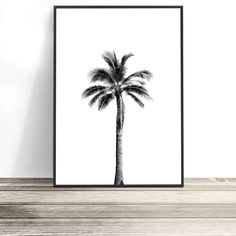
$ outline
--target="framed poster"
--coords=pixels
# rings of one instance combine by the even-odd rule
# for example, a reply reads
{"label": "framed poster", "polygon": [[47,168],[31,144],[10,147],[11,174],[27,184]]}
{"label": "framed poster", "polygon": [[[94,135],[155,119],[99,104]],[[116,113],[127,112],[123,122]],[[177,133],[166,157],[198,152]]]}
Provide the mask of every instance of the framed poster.
{"label": "framed poster", "polygon": [[54,6],[54,186],[71,187],[75,186],[92,187],[183,187],[183,6]]}

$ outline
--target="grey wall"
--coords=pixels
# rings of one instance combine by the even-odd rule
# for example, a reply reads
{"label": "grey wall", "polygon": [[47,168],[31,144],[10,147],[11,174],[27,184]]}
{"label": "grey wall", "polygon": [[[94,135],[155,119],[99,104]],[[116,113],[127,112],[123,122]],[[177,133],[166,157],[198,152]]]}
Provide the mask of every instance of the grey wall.
{"label": "grey wall", "polygon": [[47,177],[52,176],[52,149],[53,139],[52,135],[53,115],[53,98],[52,94],[53,88],[52,73],[53,59],[53,12],[51,4],[38,0],[40,1],[0,1],[0,26],[1,30],[0,49],[0,71],[1,75],[0,82],[0,131],[0,142],[1,146],[0,153],[0,177]]}

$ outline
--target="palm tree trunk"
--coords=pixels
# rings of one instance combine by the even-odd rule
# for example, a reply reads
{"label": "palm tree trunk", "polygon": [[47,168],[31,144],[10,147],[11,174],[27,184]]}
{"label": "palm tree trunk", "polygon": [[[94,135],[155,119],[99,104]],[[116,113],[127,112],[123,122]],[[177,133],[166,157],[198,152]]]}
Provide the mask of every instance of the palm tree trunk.
{"label": "palm tree trunk", "polygon": [[114,184],[117,185],[122,185],[124,184],[123,175],[123,169],[122,150],[122,134],[123,130],[124,114],[124,107],[123,100],[120,94],[118,94],[117,96],[116,94],[117,108],[116,129],[116,167],[115,180]]}

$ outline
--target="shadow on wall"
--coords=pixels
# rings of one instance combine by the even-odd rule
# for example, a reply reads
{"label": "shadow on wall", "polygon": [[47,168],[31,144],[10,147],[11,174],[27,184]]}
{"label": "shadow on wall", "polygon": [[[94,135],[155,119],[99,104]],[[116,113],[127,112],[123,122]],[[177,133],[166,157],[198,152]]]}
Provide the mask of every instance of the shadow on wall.
{"label": "shadow on wall", "polygon": [[38,68],[35,73],[35,77],[31,79],[33,82],[32,89],[29,96],[29,104],[26,110],[18,151],[17,150],[13,169],[12,170],[13,176],[22,177],[52,177],[53,163],[53,17],[51,13],[47,19],[45,31],[45,37],[42,47],[41,56],[39,59]]}

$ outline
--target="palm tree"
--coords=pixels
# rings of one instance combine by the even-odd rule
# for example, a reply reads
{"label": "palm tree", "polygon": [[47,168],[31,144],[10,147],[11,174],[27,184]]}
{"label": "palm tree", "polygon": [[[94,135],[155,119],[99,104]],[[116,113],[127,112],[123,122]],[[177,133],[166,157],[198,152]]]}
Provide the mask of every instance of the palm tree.
{"label": "palm tree", "polygon": [[140,100],[139,96],[144,98],[151,99],[145,87],[145,80],[149,80],[152,75],[148,70],[144,70],[138,71],[126,77],[126,69],[125,64],[128,59],[134,55],[131,53],[124,55],[120,61],[118,59],[114,51],[113,53],[106,51],[102,56],[102,57],[108,65],[108,69],[102,68],[97,68],[92,70],[89,75],[91,83],[100,82],[104,85],[95,85],[88,88],[83,92],[82,97],[86,97],[93,96],[89,103],[90,107],[91,106],[98,102],[98,110],[101,110],[107,107],[112,100],[115,99],[117,107],[116,128],[116,168],[114,185],[123,185],[124,183],[122,166],[122,135],[124,120],[124,116],[125,108],[123,99],[123,95],[125,94],[132,98],[135,102],[143,108],[144,106],[143,102]]}

